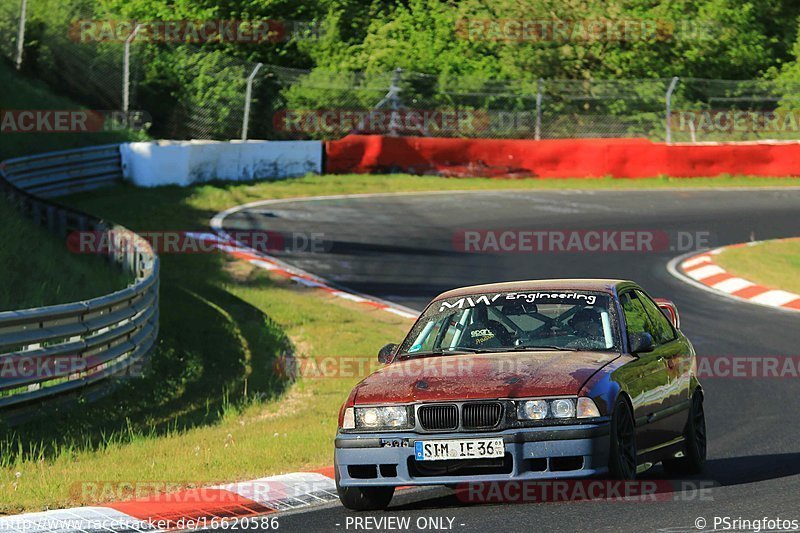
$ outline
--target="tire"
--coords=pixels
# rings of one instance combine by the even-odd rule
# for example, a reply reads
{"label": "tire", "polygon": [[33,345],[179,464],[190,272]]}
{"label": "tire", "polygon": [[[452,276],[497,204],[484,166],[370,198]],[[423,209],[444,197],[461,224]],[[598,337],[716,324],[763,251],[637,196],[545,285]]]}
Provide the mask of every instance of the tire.
{"label": "tire", "polygon": [[707,438],[702,394],[696,391],[693,396],[689,416],[684,430],[685,446],[685,456],[678,458],[673,457],[663,458],[662,463],[666,473],[671,476],[678,476],[698,474],[702,472],[705,466],[707,449]]}
{"label": "tire", "polygon": [[623,397],[619,397],[616,401],[611,421],[609,467],[610,476],[614,479],[627,480],[633,480],[636,476],[637,460],[636,437],[633,417],[630,407]]}
{"label": "tire", "polygon": [[345,508],[356,511],[368,511],[385,510],[389,505],[395,491],[395,487],[385,487],[381,486],[375,487],[343,487],[339,485],[338,469],[337,469],[335,481],[338,495],[341,503]]}

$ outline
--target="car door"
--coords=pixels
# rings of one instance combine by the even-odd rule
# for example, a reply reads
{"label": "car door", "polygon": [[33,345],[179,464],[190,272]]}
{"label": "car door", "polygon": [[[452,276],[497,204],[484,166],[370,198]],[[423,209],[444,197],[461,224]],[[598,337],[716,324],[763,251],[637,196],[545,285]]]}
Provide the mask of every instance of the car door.
{"label": "car door", "polygon": [[[662,345],[655,345],[653,351],[635,354],[636,360],[626,364],[625,385],[632,401],[637,430],[637,448],[640,454],[657,447],[661,444],[674,438],[671,431],[658,422],[659,413],[666,408],[665,404],[668,395],[669,381],[664,354],[669,349]],[[640,297],[633,288],[621,293],[619,297],[625,320],[625,326],[630,345],[630,340],[634,334],[647,333],[653,336],[655,342],[657,333],[652,320],[645,309]]]}
{"label": "car door", "polygon": [[692,351],[690,345],[686,339],[676,331],[669,320],[654,301],[643,291],[637,289],[636,292],[639,299],[651,320],[655,334],[654,340],[659,348],[659,352],[664,359],[668,381],[664,403],[665,410],[664,415],[670,428],[674,432],[676,437],[682,434],[686,419],[689,403],[690,381],[692,361]]}

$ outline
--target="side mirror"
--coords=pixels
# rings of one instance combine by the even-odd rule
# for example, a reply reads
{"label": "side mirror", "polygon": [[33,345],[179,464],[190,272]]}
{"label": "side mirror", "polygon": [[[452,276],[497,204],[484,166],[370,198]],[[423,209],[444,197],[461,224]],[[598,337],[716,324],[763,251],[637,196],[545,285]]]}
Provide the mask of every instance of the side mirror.
{"label": "side mirror", "polygon": [[680,329],[680,317],[678,312],[677,307],[672,301],[665,299],[659,298],[654,300],[660,309],[670,321],[676,329]]}
{"label": "side mirror", "polygon": [[393,361],[395,356],[395,352],[398,347],[398,344],[390,343],[381,348],[378,353],[378,358],[379,362],[385,364],[389,364]]}
{"label": "side mirror", "polygon": [[649,333],[644,332],[642,333],[636,333],[629,335],[630,350],[632,354],[643,353],[654,351],[654,341],[652,335]]}

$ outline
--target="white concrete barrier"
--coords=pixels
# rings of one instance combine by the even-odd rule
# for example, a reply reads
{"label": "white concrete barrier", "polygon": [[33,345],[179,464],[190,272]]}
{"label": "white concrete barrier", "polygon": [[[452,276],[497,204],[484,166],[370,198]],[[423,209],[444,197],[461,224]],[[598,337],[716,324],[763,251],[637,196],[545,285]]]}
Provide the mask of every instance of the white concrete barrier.
{"label": "white concrete barrier", "polygon": [[242,181],[284,178],[302,176],[308,173],[321,173],[323,148],[321,141],[162,141],[125,143],[121,147],[123,176],[138,186],[148,187],[171,184],[184,186],[211,180]]}

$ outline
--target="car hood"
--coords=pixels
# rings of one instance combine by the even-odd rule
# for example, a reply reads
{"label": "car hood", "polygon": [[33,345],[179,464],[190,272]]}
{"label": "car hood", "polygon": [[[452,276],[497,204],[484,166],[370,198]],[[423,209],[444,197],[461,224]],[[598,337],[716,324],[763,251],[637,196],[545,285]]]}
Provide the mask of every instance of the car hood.
{"label": "car hood", "polygon": [[355,404],[402,403],[420,401],[443,401],[500,398],[576,395],[582,386],[594,373],[620,355],[616,353],[596,352],[541,351],[537,352],[512,352],[422,357],[395,362],[370,375],[357,386]]}

